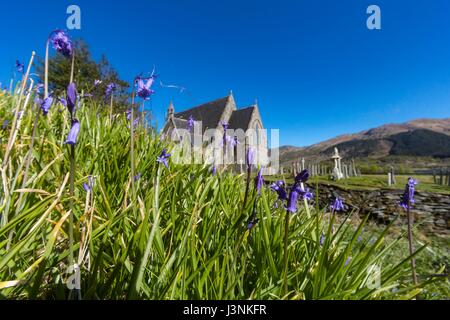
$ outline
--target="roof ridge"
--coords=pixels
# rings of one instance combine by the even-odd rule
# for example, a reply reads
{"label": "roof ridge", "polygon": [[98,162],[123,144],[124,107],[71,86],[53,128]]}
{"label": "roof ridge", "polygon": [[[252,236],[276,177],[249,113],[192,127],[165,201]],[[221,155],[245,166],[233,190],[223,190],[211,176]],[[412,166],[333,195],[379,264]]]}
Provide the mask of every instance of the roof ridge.
{"label": "roof ridge", "polygon": [[227,96],[219,98],[203,103],[200,104],[185,110],[176,113],[174,114],[181,113],[185,113],[191,110],[196,109],[203,106],[210,104],[212,104],[221,100],[228,99],[229,97],[229,95],[227,95]]}

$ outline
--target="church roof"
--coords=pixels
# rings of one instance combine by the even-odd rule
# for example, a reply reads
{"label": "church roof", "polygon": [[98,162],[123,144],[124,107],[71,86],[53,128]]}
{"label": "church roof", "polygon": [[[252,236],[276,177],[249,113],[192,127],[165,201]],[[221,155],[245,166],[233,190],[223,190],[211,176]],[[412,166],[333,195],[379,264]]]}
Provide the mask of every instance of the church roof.
{"label": "church roof", "polygon": [[187,120],[191,115],[195,121],[202,121],[202,126],[204,130],[208,128],[216,128],[219,124],[219,122],[228,102],[229,96],[227,96],[222,98],[211,101],[181,112],[175,113],[173,117]]}
{"label": "church roof", "polygon": [[248,129],[250,120],[251,120],[252,114],[255,108],[255,106],[251,106],[241,109],[235,110],[233,111],[229,120],[229,128],[232,129],[240,129],[244,130],[244,131]]}

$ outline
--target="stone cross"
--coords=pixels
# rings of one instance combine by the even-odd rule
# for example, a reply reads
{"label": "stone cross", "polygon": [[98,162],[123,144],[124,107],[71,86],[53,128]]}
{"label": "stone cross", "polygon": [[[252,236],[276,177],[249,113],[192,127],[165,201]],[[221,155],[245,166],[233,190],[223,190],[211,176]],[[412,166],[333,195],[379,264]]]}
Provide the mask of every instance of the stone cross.
{"label": "stone cross", "polygon": [[336,180],[340,180],[343,177],[341,165],[341,158],[339,154],[338,150],[335,146],[334,151],[334,153],[332,157],[332,160],[333,158],[335,164],[334,166],[333,173],[334,177]]}

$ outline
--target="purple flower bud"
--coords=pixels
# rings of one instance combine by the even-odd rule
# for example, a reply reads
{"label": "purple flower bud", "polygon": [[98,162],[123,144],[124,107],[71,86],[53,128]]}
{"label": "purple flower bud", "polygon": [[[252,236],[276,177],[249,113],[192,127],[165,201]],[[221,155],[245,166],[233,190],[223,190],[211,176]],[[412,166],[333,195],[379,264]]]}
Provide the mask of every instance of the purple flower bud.
{"label": "purple flower bud", "polygon": [[77,119],[73,119],[72,121],[72,125],[68,135],[68,137],[65,143],[72,145],[75,145],[77,141],[77,139],[80,129],[80,125],[78,120]]}
{"label": "purple flower bud", "polygon": [[289,197],[288,204],[286,208],[286,210],[292,213],[295,213],[297,210],[297,202],[299,194],[299,193],[297,188],[292,188]]}
{"label": "purple flower bud", "polygon": [[100,80],[96,80],[95,79],[94,84],[95,87],[102,83],[102,81]]}
{"label": "purple flower bud", "polygon": [[217,171],[216,165],[212,164],[214,165],[211,167],[211,172],[213,176],[215,176]]}
{"label": "purple flower bud", "polygon": [[16,68],[19,73],[23,73],[24,71],[24,65],[22,62],[21,64],[19,60],[16,60]]}
{"label": "purple flower bud", "polygon": [[254,148],[250,147],[249,146],[246,157],[247,166],[249,167],[254,164],[255,158],[255,152]]}
{"label": "purple flower bud", "polygon": [[324,246],[323,245],[325,241],[325,234],[322,232],[320,239],[320,246]]}
{"label": "purple flower bud", "polygon": [[259,221],[259,219],[258,218],[250,220],[247,224],[247,229],[249,230],[253,228]]}
{"label": "purple flower bud", "polygon": [[59,102],[65,107],[67,107],[67,101],[66,99],[62,97],[58,97],[57,101],[58,99],[58,103]]}
{"label": "purple flower bud", "polygon": [[307,169],[303,170],[295,177],[295,182],[296,184],[301,183],[303,183],[307,181],[310,175]]}
{"label": "purple flower bud", "polygon": [[224,130],[225,131],[229,128],[229,124],[226,122],[222,121],[222,123],[221,123]]}
{"label": "purple flower bud", "polygon": [[135,181],[138,181],[141,177],[141,173],[139,173],[133,177],[134,182]]}
{"label": "purple flower bud", "polygon": [[9,122],[7,119],[5,119],[2,124],[2,130],[5,130]]}
{"label": "purple flower bud", "polygon": [[167,151],[168,150],[164,149],[163,150],[159,157],[157,157],[157,162],[164,164],[165,167],[168,168],[168,158],[172,155],[166,153]]}
{"label": "purple flower bud", "polygon": [[49,110],[51,106],[53,101],[53,97],[52,96],[48,96],[48,97],[42,100],[43,99],[39,99],[39,100],[35,102],[40,102],[39,104],[44,116],[47,115]]}
{"label": "purple flower bud", "polygon": [[77,98],[77,94],[75,82],[74,84],[73,82],[69,84],[67,88],[67,107],[70,113],[73,114],[75,110],[76,106]]}
{"label": "purple flower bud", "polygon": [[189,119],[188,117],[187,126],[187,130],[191,130],[194,126],[194,120],[192,115],[190,115]]}
{"label": "purple flower bud", "polygon": [[87,192],[91,190],[90,186],[86,183],[83,183],[83,187],[86,192]]}
{"label": "purple flower bud", "polygon": [[255,178],[255,187],[258,192],[258,194],[261,194],[261,189],[263,185],[264,180],[262,174],[262,170],[261,168],[258,172],[257,176]]}
{"label": "purple flower bud", "polygon": [[345,266],[347,266],[349,263],[351,259],[351,257],[348,257],[345,262],[344,265]]}

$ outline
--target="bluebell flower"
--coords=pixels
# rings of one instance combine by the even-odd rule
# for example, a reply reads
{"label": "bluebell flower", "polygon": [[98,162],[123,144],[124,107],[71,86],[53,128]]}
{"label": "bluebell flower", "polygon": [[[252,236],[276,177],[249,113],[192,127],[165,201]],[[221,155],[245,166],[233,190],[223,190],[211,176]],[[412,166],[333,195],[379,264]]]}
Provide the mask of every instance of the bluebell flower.
{"label": "bluebell flower", "polygon": [[415,185],[417,185],[417,180],[416,180],[411,177],[409,177],[403,194],[401,199],[400,204],[405,210],[409,209],[410,205],[414,204],[415,203],[414,196],[415,189]]}
{"label": "bluebell flower", "polygon": [[150,96],[155,93],[154,92],[151,88],[154,82],[154,80],[156,76],[152,75],[152,76],[148,78],[144,78],[138,77],[137,88],[137,95],[145,100],[151,99],[150,98]]}
{"label": "bluebell flower", "polygon": [[304,170],[302,170],[295,178],[295,183],[297,184],[306,182],[309,178],[310,175],[308,170],[306,169]]}
{"label": "bluebell flower", "polygon": [[163,164],[167,169],[168,167],[168,159],[171,155],[172,154],[168,154],[166,149],[163,149],[163,150],[159,157],[158,156],[156,161]]}
{"label": "bluebell flower", "polygon": [[260,219],[256,218],[251,220],[247,223],[247,229],[249,229],[249,230],[253,228],[259,221],[259,220]]}
{"label": "bluebell flower", "polygon": [[48,113],[53,101],[53,97],[51,96],[46,97],[48,98],[42,99],[37,99],[36,101],[39,106],[40,107],[42,111],[44,116],[48,114]]}
{"label": "bluebell flower", "polygon": [[76,107],[77,101],[77,92],[75,82],[74,84],[73,82],[69,84],[67,88],[67,96],[66,105],[72,116],[74,112]]}
{"label": "bluebell flower", "polygon": [[20,73],[24,73],[24,65],[22,62],[21,64],[19,60],[16,60],[16,70]]}
{"label": "bluebell flower", "polygon": [[73,118],[71,128],[69,132],[68,137],[65,143],[72,145],[75,145],[77,141],[77,139],[80,129],[80,124],[78,120]]}
{"label": "bluebell flower", "polygon": [[259,169],[257,176],[255,178],[255,187],[259,195],[261,192],[261,191],[264,181],[262,174],[262,169]]}
{"label": "bluebell flower", "polygon": [[334,212],[339,211],[345,210],[344,209],[344,205],[343,201],[340,197],[336,197],[334,201],[330,206],[330,207]]}
{"label": "bluebell flower", "polygon": [[116,91],[117,86],[116,83],[112,82],[107,85],[105,93],[107,97],[111,95],[114,91]]}
{"label": "bluebell flower", "polygon": [[325,235],[322,231],[321,235],[320,240],[319,244],[320,242],[320,246],[323,246],[324,243],[326,238],[325,239]]}
{"label": "bluebell flower", "polygon": [[68,36],[64,31],[60,30],[56,30],[51,33],[51,34],[49,39],[52,44],[54,49],[66,57],[71,57],[73,53],[73,47],[71,39]]}
{"label": "bluebell flower", "polygon": [[187,130],[191,130],[194,126],[194,122],[195,123],[192,115],[190,115],[187,122]]}

